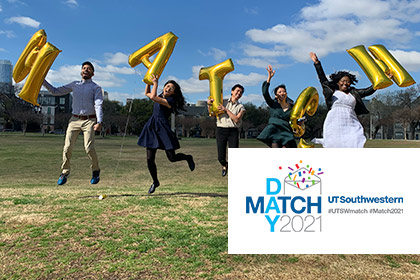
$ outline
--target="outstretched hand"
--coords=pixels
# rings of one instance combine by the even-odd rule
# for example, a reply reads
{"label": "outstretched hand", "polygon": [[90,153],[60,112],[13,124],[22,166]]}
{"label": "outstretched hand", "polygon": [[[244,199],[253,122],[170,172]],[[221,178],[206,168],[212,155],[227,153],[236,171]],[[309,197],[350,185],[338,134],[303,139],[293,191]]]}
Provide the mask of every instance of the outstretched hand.
{"label": "outstretched hand", "polygon": [[316,54],[317,53],[311,52],[309,53],[310,57],[314,63],[319,63],[319,60]]}
{"label": "outstretched hand", "polygon": [[268,67],[266,69],[268,73],[267,82],[267,83],[271,83],[270,82],[275,73],[275,69],[274,71],[271,65],[268,65]]}
{"label": "outstretched hand", "polygon": [[151,85],[147,84],[146,85],[145,90],[145,94],[149,99],[154,100],[157,95],[158,81],[159,76],[154,74],[151,74],[150,79],[151,80],[153,84],[153,88],[151,90]]}
{"label": "outstretched hand", "polygon": [[154,74],[151,74],[151,81],[152,81],[154,85],[158,83],[158,80],[159,76]]}

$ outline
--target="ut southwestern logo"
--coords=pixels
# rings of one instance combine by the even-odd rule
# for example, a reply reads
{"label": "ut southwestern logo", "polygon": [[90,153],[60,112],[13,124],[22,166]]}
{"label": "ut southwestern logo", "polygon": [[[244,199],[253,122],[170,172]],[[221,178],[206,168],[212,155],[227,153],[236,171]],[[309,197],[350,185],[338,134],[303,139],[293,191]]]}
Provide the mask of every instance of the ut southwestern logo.
{"label": "ut southwestern logo", "polygon": [[[269,225],[271,233],[275,231],[276,225],[281,220],[281,216],[288,216],[289,220],[293,219],[297,216],[305,215],[321,214],[322,208],[322,182],[319,176],[323,174],[322,169],[315,169],[307,165],[303,165],[301,161],[292,167],[288,166],[287,174],[283,180],[283,186],[280,179],[272,177],[266,177],[264,187],[265,191],[265,195],[256,197],[250,196],[246,196],[245,201],[245,206],[246,214],[263,214]],[[307,196],[303,195],[311,190]],[[319,188],[319,194],[317,190],[313,188]],[[278,168],[282,171],[282,166]],[[281,193],[283,189],[283,195]]]}

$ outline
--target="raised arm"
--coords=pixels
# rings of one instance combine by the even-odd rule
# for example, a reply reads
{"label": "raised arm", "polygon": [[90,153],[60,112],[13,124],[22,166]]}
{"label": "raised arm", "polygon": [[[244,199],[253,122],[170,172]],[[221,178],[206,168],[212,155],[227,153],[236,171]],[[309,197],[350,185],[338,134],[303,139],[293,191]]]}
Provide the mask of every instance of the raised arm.
{"label": "raised arm", "polygon": [[171,108],[171,106],[168,101],[164,98],[160,97],[157,95],[158,83],[158,76],[152,74],[152,78],[151,79],[153,83],[153,87],[151,88],[152,87],[148,84],[146,84],[145,93],[146,96],[153,101],[165,106],[169,108]]}
{"label": "raised arm", "polygon": [[317,72],[318,77],[321,83],[321,84],[328,83],[328,80],[325,74],[320,61],[319,60],[315,52],[310,52],[310,56],[311,58],[314,63],[315,68]]}
{"label": "raised arm", "polygon": [[266,69],[268,73],[267,82],[268,83],[270,83],[273,76],[274,76],[275,72],[275,69],[274,71],[271,65],[268,65],[268,67]]}
{"label": "raised arm", "polygon": [[269,66],[266,68],[268,76],[267,75],[267,80],[263,82],[262,89],[263,96],[268,106],[272,107],[275,102],[271,97],[269,93],[269,88],[271,80],[275,73],[275,69],[274,71],[271,65],[267,65]]}

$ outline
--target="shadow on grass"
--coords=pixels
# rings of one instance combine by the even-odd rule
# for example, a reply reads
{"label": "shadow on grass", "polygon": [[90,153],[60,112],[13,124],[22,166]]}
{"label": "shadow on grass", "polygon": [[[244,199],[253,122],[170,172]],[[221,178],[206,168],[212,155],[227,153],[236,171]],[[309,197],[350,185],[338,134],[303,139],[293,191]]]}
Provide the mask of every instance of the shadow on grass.
{"label": "shadow on grass", "polygon": [[[171,196],[190,197],[194,196],[199,197],[218,197],[227,198],[228,196],[227,194],[209,193],[204,193],[184,192],[176,192],[174,193],[162,193],[150,195],[151,194],[129,194],[111,195],[107,195],[106,198],[119,197],[160,197]],[[97,198],[100,196],[96,195],[94,196],[83,196],[79,197],[80,199],[91,198]]]}

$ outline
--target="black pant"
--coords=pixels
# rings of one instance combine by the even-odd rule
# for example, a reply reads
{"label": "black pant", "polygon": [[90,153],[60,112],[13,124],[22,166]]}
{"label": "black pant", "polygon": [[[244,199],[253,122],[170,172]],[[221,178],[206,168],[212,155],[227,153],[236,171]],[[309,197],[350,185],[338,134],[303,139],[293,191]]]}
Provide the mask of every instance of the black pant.
{"label": "black pant", "polygon": [[216,136],[218,155],[218,159],[221,165],[223,166],[227,166],[226,155],[227,144],[229,143],[229,148],[238,148],[239,146],[239,129],[237,128],[231,128],[217,127],[216,130]]}

